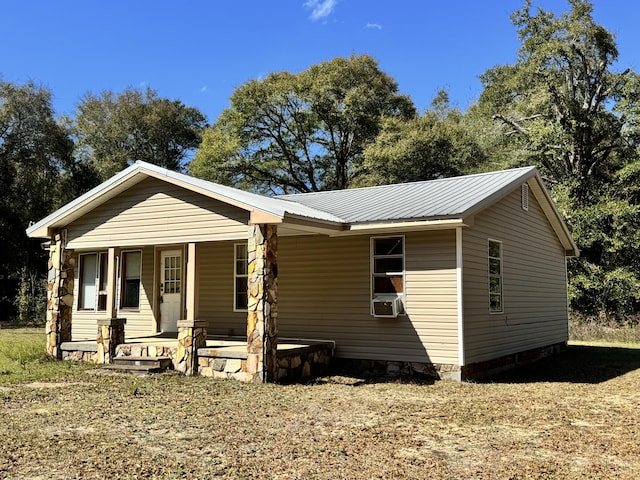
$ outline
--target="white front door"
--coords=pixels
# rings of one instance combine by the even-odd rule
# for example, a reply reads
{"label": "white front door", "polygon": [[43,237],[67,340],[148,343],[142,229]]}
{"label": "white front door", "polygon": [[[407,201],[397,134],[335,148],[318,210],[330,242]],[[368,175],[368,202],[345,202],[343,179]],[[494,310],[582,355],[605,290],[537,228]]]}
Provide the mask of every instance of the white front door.
{"label": "white front door", "polygon": [[163,332],[177,332],[177,322],[181,317],[181,303],[183,287],[182,280],[182,252],[179,250],[161,251],[160,278],[161,276],[160,291],[160,327]]}

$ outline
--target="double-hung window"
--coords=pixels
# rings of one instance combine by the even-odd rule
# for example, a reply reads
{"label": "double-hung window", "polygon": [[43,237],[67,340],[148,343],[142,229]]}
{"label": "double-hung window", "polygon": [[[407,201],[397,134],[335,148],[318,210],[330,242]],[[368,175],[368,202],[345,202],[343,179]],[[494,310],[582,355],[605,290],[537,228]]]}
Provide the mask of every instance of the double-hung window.
{"label": "double-hung window", "polygon": [[394,237],[381,237],[372,239],[372,293],[374,298],[381,296],[391,296],[395,295],[400,296],[404,296],[404,237],[400,236]]}
{"label": "double-hung window", "polygon": [[502,313],[504,309],[503,302],[503,271],[502,242],[494,240],[489,240],[488,247],[488,259],[489,281],[489,311],[492,313]]}
{"label": "double-hung window", "polygon": [[247,243],[234,244],[234,311],[247,311],[248,303],[248,248]]}
{"label": "double-hung window", "polygon": [[94,310],[102,311],[106,310],[108,257],[106,252],[80,254],[78,258],[79,262],[78,310]]}
{"label": "double-hung window", "polygon": [[140,307],[141,266],[141,251],[122,252],[121,271],[121,299],[120,303],[122,308],[131,308],[135,309]]}

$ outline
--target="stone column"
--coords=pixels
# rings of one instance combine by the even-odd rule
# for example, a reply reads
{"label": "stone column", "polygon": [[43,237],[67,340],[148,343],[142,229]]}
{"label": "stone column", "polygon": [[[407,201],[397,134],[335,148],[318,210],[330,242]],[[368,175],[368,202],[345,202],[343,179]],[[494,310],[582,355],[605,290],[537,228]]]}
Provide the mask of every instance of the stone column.
{"label": "stone column", "polygon": [[203,320],[180,320],[177,322],[178,332],[178,346],[174,363],[175,369],[187,375],[197,375],[198,369],[197,350],[202,347],[206,347],[207,329],[206,331],[207,322]]}
{"label": "stone column", "polygon": [[71,341],[71,334],[74,280],[74,270],[75,260],[73,256],[73,251],[66,249],[66,230],[56,233],[52,236],[49,250],[48,273],[46,325],[46,353],[51,357],[61,360],[62,354],[60,347],[63,342]]}
{"label": "stone column", "polygon": [[249,226],[248,247],[248,300],[247,333],[248,342],[247,349],[247,380],[254,382],[269,382],[277,380],[278,367],[277,358],[277,229],[275,225],[262,224]]}
{"label": "stone column", "polygon": [[98,319],[97,352],[97,363],[102,364],[110,364],[115,356],[117,345],[125,343],[125,330],[126,318]]}

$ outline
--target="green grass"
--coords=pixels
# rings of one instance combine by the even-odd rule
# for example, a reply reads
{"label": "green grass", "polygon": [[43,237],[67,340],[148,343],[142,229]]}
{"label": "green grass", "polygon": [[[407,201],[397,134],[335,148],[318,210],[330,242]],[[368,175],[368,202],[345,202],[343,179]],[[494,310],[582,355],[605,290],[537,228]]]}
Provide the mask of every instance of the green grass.
{"label": "green grass", "polygon": [[29,328],[12,329],[2,328],[0,332],[0,384],[7,384],[46,379],[53,379],[73,375],[88,368],[86,365],[77,365],[71,362],[60,362],[50,361],[45,354],[45,335],[43,329]]}

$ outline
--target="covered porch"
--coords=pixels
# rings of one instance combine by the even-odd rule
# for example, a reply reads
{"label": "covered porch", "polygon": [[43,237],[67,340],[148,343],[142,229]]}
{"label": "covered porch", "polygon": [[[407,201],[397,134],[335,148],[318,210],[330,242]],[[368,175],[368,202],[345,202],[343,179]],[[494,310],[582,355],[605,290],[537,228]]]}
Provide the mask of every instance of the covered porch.
{"label": "covered porch", "polygon": [[[308,339],[280,338],[277,347],[277,360],[278,370],[276,380],[287,381],[307,378],[326,373],[331,364],[335,345],[334,341]],[[208,335],[203,346],[196,350],[198,375],[222,379],[244,380],[248,355],[246,338]],[[137,359],[148,359],[167,358],[171,360],[172,369],[179,371],[185,367],[184,352],[180,352],[177,335],[166,333],[143,337],[129,338],[115,347],[115,358],[129,357]],[[78,340],[61,343],[60,347],[62,360],[98,363],[98,341]]]}
{"label": "covered porch", "polygon": [[[129,285],[125,285],[123,272],[126,267],[121,248],[108,247],[104,253],[104,284],[101,294],[104,298],[101,312],[90,313],[97,327],[95,340],[73,340],[71,335],[73,316],[86,314],[77,307],[82,299],[82,285],[76,289],[78,299],[73,296],[74,271],[82,272],[76,265],[81,255],[66,247],[67,239],[64,231],[54,234],[50,248],[49,303],[47,329],[47,352],[55,358],[107,364],[126,357],[170,360],[173,369],[187,375],[200,375],[254,382],[302,378],[323,373],[330,363],[336,345],[331,341],[289,338],[278,339],[277,320],[277,226],[267,224],[248,225],[244,265],[246,276],[246,292],[241,295],[246,305],[246,338],[235,335],[208,335],[209,322],[199,317],[201,274],[198,243],[191,242],[179,247],[178,263],[157,268],[153,283],[160,285],[149,302],[157,301],[160,318],[156,318],[159,333],[139,336],[124,335],[127,328],[126,310],[119,308],[123,303],[122,297]],[[177,293],[178,301],[173,311],[161,307],[170,290]],[[162,331],[171,323],[164,317],[173,314],[173,329]],[[143,282],[138,280],[139,296],[146,295]]]}

